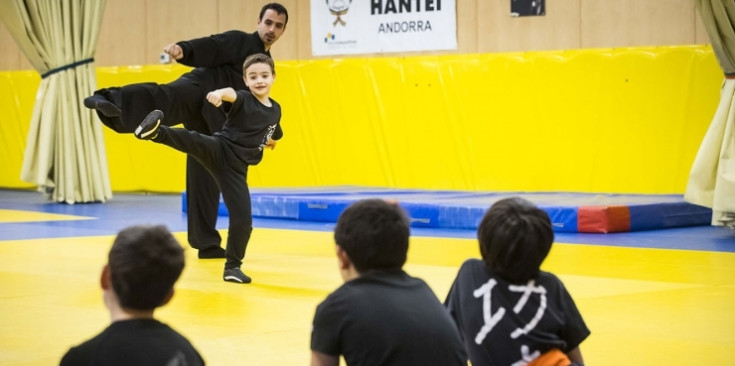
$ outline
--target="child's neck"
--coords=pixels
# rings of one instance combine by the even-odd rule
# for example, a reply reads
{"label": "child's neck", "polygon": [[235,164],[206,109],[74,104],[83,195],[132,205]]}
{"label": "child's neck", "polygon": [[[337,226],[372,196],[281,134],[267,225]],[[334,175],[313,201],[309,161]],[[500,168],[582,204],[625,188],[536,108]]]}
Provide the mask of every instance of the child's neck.
{"label": "child's neck", "polygon": [[268,107],[271,107],[272,105],[269,95],[258,96],[256,95],[255,97],[259,102]]}

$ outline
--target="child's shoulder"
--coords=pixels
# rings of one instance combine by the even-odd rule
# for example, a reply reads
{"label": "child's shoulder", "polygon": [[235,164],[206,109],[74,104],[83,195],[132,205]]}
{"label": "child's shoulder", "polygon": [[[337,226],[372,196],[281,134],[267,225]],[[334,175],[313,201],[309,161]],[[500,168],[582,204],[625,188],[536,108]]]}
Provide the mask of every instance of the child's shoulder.
{"label": "child's shoulder", "polygon": [[553,273],[544,271],[540,271],[537,280],[538,284],[543,284],[547,286],[551,286],[564,287],[563,282]]}
{"label": "child's shoulder", "polygon": [[485,265],[483,260],[476,258],[470,258],[465,260],[462,264],[460,268],[471,268],[484,267]]}
{"label": "child's shoulder", "polygon": [[469,276],[473,277],[477,275],[488,274],[488,271],[485,263],[483,260],[475,258],[471,258],[464,261],[460,267],[459,272],[460,276]]}

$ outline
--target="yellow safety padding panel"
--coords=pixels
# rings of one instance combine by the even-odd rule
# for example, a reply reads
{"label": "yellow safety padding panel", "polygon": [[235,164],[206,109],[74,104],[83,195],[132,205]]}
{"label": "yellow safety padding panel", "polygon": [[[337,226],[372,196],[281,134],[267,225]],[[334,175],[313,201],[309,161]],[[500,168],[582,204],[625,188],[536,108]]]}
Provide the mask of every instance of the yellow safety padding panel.
{"label": "yellow safety padding panel", "polygon": [[[538,52],[404,57],[354,58],[276,62],[277,78],[271,95],[283,108],[284,137],[274,151],[267,151],[262,163],[250,169],[248,180],[252,187],[284,187],[350,185],[402,188],[497,191],[555,191],[658,194],[683,192],[693,160],[719,100],[719,90],[723,77],[710,46],[678,46]],[[119,135],[104,128],[113,191],[145,191],[178,192],[185,189],[185,158],[182,154],[164,146],[137,140],[131,135]],[[0,172],[0,187],[24,187],[17,179],[37,80],[24,71],[0,73],[2,153],[13,154]],[[98,87],[118,86],[136,82],[169,82],[189,69],[179,65],[155,65],[139,67],[98,68]]]}
{"label": "yellow safety padding panel", "polygon": [[36,186],[20,181],[24,151],[37,89],[40,82],[40,75],[34,71],[14,71],[12,72],[0,72],[0,187],[9,188],[32,188]]}

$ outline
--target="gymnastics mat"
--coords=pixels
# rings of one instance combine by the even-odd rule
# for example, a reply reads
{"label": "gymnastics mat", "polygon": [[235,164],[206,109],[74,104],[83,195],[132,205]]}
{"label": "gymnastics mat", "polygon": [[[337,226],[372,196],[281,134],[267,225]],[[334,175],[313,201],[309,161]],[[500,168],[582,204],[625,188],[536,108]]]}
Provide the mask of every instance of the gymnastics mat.
{"label": "gymnastics mat", "polygon": [[[549,214],[555,232],[600,233],[628,232],[690,226],[710,225],[712,209],[685,202],[682,195],[652,195],[540,192],[477,192],[455,191],[402,190],[344,186],[336,187],[262,189],[251,189],[253,217],[335,223],[339,215],[348,205],[360,199],[375,198],[397,201],[408,213],[413,227],[452,229],[475,229],[487,209],[495,202],[504,198],[516,196],[529,200]],[[227,216],[227,208],[220,200],[219,216]],[[182,211],[187,212],[185,191],[182,195]]]}

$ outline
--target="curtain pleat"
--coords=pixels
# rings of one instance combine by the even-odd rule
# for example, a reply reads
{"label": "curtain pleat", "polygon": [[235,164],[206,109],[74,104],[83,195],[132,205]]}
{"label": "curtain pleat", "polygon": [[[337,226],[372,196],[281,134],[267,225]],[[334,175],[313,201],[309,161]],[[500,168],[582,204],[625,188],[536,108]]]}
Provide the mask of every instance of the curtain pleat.
{"label": "curtain pleat", "polygon": [[698,11],[712,43],[713,50],[726,77],[721,90],[720,102],[706,134],[701,144],[691,170],[685,194],[685,200],[697,204],[713,208],[712,225],[735,227],[735,29],[735,0],[695,0]]}
{"label": "curtain pleat", "polygon": [[22,180],[37,185],[39,190],[48,194],[52,201],[69,203],[84,202],[104,202],[112,197],[101,125],[95,121],[94,111],[82,107],[82,100],[96,89],[96,79],[93,61],[106,0],[1,0],[0,5],[0,17],[19,46],[35,69],[43,76],[37,93],[29,130],[21,175]]}

